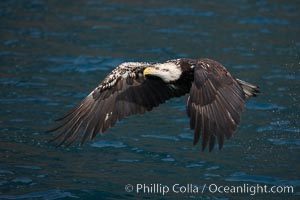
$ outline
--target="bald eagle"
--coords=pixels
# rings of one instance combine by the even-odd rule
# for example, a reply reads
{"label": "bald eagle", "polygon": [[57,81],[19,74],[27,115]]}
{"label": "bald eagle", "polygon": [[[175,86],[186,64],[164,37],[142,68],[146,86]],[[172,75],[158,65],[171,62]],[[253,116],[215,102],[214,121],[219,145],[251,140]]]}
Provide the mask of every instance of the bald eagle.
{"label": "bald eagle", "polygon": [[193,144],[196,145],[202,136],[202,152],[208,146],[211,152],[216,142],[221,150],[225,138],[230,139],[240,122],[241,114],[245,109],[245,102],[248,97],[255,96],[259,93],[259,87],[233,77],[222,64],[210,59],[174,59],[161,63],[133,62],[126,62],[121,64],[116,68],[86,97],[81,101],[79,105],[62,117],[57,119],[61,123],[48,131],[51,132],[58,132],[51,141],[61,138],[57,145],[58,146],[63,144],[68,145],[72,144],[81,133],[82,136],[81,145],[86,141],[87,137],[93,138],[99,133],[103,133],[109,128],[113,126],[119,121],[128,116],[136,114],[143,114],[169,99],[182,96],[188,93],[186,105],[186,110],[187,114],[190,119],[190,127],[194,132],[194,139]]}

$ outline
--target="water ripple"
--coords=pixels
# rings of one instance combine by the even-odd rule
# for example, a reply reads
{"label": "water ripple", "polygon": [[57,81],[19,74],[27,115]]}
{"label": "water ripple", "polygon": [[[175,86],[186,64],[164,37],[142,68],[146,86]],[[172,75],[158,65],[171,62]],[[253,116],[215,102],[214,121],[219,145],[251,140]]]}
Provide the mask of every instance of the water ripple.
{"label": "water ripple", "polygon": [[113,68],[120,64],[120,63],[124,62],[124,60],[120,58],[113,58],[107,57],[91,56],[82,55],[78,57],[45,57],[41,58],[41,60],[55,63],[57,65],[46,68],[49,72],[54,72],[75,71],[83,73],[92,71],[96,71],[100,70],[103,71],[107,71],[111,68]]}
{"label": "water ripple", "polygon": [[192,133],[183,133],[181,134],[180,134],[177,136],[183,139],[193,140],[194,136]]}
{"label": "water ripple", "polygon": [[226,181],[241,182],[247,182],[260,183],[276,185],[287,185],[300,186],[300,180],[291,180],[278,178],[274,177],[266,176],[253,175],[249,175],[243,172],[238,172],[231,174],[230,177],[229,177],[225,179]]}
{"label": "water ripple", "polygon": [[248,70],[253,69],[257,69],[260,67],[257,65],[236,65],[232,67],[235,69],[250,69]]}
{"label": "water ripple", "polygon": [[199,167],[203,167],[205,162],[203,161],[201,162],[194,162],[187,165],[186,164],[186,168],[192,168]]}
{"label": "water ripple", "polygon": [[39,170],[42,168],[38,166],[28,165],[17,165],[14,167],[26,169]]}
{"label": "water ripple", "polygon": [[13,175],[14,173],[14,172],[7,170],[0,170],[0,175],[3,176],[1,175],[6,174]]}
{"label": "water ripple", "polygon": [[118,162],[124,162],[128,163],[139,162],[139,160],[137,159],[118,159]]}
{"label": "water ripple", "polygon": [[280,131],[296,133],[300,133],[300,129],[296,127],[291,127],[290,122],[286,120],[279,120],[281,121],[276,121],[272,122],[268,125],[259,127],[255,130],[258,132],[273,131]]}
{"label": "water ripple", "polygon": [[27,184],[32,182],[32,179],[25,177],[18,177],[14,179],[10,182],[17,183]]}
{"label": "water ripple", "polygon": [[[2,181],[1,179],[0,184],[0,186],[6,185],[10,182],[6,181]],[[0,195],[0,197],[1,197],[1,196]]]}
{"label": "water ripple", "polygon": [[253,17],[249,18],[244,18],[239,20],[240,23],[243,24],[270,24],[283,25],[287,25],[290,23],[286,20],[273,18],[259,17]]}
{"label": "water ripple", "polygon": [[10,78],[1,78],[0,80],[0,84],[4,86],[17,86],[15,87],[24,86],[33,86],[40,87],[47,86],[47,84],[46,83],[30,81],[19,80]]}
{"label": "water ripple", "polygon": [[247,108],[247,109],[254,110],[281,110],[285,109],[285,107],[279,106],[275,104],[269,103],[257,103],[259,102],[254,103],[250,102],[246,104]]}
{"label": "water ripple", "polygon": [[173,136],[169,136],[159,135],[155,135],[148,134],[144,135],[141,135],[141,137],[148,138],[152,138],[163,139],[167,140],[178,141],[179,139],[177,137]]}
{"label": "water ripple", "polygon": [[162,161],[169,162],[173,162],[176,160],[174,158],[169,155],[165,156],[167,157],[161,159]]}
{"label": "water ripple", "polygon": [[171,7],[167,8],[148,8],[138,9],[136,10],[151,16],[163,15],[168,16],[192,16],[205,17],[209,17],[216,16],[216,13],[215,13],[211,11],[202,11],[196,10],[189,8],[182,8]]}
{"label": "water ripple", "polygon": [[300,133],[300,129],[295,127],[289,127],[285,128],[281,127],[276,127],[269,125],[270,126],[265,126],[257,128],[256,131],[258,132],[273,131],[282,131],[296,133]]}
{"label": "water ripple", "polygon": [[210,171],[211,170],[215,170],[221,168],[218,166],[212,166],[205,169]]}
{"label": "water ripple", "polygon": [[104,148],[108,147],[115,148],[123,148],[128,146],[124,144],[124,143],[116,141],[97,141],[99,142],[95,142],[90,145],[90,146],[98,148]]}
{"label": "water ripple", "polygon": [[300,145],[300,139],[269,139],[267,140],[276,145]]}
{"label": "water ripple", "polygon": [[279,74],[275,75],[263,76],[263,79],[269,80],[272,79],[279,79],[294,80],[299,80],[300,78],[300,76],[295,75],[291,74],[287,75],[288,74],[284,74],[280,75]]}
{"label": "water ripple", "polygon": [[76,196],[69,192],[67,192],[59,190],[46,190],[48,191],[43,191],[33,192],[25,194],[17,195],[1,195],[0,193],[0,199],[9,199],[13,200],[20,199],[24,199],[41,198],[47,200],[51,200],[63,198],[80,198]]}
{"label": "water ripple", "polygon": [[3,42],[3,45],[7,46],[12,45],[13,45],[20,42],[20,40],[18,39],[9,39],[11,40],[7,40]]}

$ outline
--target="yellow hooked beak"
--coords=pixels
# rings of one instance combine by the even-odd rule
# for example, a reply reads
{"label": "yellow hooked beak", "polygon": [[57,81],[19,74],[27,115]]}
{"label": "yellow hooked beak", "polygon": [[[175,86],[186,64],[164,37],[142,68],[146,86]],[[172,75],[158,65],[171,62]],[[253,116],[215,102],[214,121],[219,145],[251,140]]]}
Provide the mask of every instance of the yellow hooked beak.
{"label": "yellow hooked beak", "polygon": [[152,75],[155,74],[155,69],[151,67],[147,67],[143,72],[144,76],[148,75]]}

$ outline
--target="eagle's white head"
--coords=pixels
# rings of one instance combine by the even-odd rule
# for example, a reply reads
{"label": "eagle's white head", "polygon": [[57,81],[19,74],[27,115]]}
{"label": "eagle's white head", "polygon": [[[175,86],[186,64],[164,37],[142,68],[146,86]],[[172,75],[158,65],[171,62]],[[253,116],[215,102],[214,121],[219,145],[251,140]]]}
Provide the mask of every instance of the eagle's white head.
{"label": "eagle's white head", "polygon": [[146,76],[148,75],[155,76],[161,78],[164,82],[169,83],[175,81],[179,79],[182,73],[181,67],[172,62],[168,62],[164,63],[157,63],[144,69],[143,73],[145,77]]}

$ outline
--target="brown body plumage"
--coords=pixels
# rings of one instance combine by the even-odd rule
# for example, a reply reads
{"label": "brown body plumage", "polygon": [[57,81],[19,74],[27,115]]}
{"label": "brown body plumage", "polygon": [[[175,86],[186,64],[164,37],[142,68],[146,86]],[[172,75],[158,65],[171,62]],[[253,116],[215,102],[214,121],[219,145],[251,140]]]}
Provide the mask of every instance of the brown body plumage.
{"label": "brown body plumage", "polygon": [[66,115],[58,119],[61,123],[56,127],[48,131],[58,131],[57,135],[52,140],[61,139],[57,146],[64,144],[69,145],[74,142],[79,135],[83,134],[81,144],[84,143],[88,136],[92,139],[100,132],[103,133],[110,127],[114,126],[116,122],[127,116],[135,114],[143,114],[169,99],[175,97],[179,97],[189,93],[186,106],[187,110],[187,114],[190,119],[190,127],[194,132],[194,144],[197,144],[202,135],[202,151],[208,146],[211,152],[217,140],[220,149],[222,148],[225,136],[228,140],[232,135],[240,121],[241,114],[245,109],[245,102],[247,97],[254,96],[259,92],[258,87],[241,80],[235,78],[218,62],[208,59],[192,60],[194,59],[176,59],[167,61],[164,63],[140,63],[134,62],[121,64],[108,75],[97,88],[96,88],[75,108]]}

